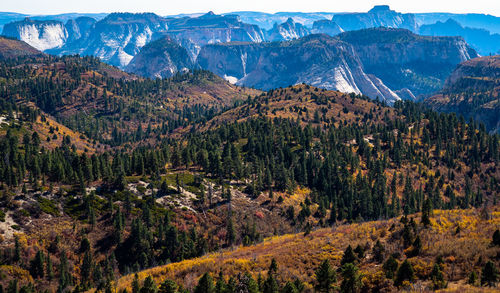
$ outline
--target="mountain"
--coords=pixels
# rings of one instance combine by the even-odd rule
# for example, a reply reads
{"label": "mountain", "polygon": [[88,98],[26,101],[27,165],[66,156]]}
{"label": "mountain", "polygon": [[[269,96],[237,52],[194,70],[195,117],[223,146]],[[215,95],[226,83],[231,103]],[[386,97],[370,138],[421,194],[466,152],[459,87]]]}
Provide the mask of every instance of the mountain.
{"label": "mountain", "polygon": [[66,23],[67,21],[81,17],[89,17],[94,19],[99,20],[105,17],[108,13],[69,13],[54,15],[31,15],[9,12],[0,12],[0,31],[2,31],[5,24],[12,22],[20,21],[28,17],[33,20],[43,20],[41,21],[50,20],[54,20]]}
{"label": "mountain", "polygon": [[437,111],[448,112],[453,112],[484,123],[488,131],[500,133],[500,55],[475,58],[459,64],[447,80],[444,87],[439,94],[432,96],[423,102]]}
{"label": "mountain", "polygon": [[408,30],[388,28],[372,28],[364,30],[345,32],[339,35],[339,39],[352,45],[364,66],[365,71],[378,77],[390,88],[394,90],[408,89],[416,96],[427,95],[437,91],[441,88],[445,80],[457,64],[479,56],[461,37],[434,37],[417,35]]}
{"label": "mountain", "polygon": [[167,78],[173,76],[175,73],[193,68],[193,63],[186,49],[182,47],[174,40],[168,37],[165,37],[149,43],[141,49],[141,50],[131,61],[125,68],[125,71],[151,78]]}
{"label": "mountain", "polygon": [[77,18],[68,20],[65,25],[65,27],[68,33],[68,38],[67,42],[73,42],[79,40],[79,39],[88,37],[88,35],[93,26],[97,22],[94,18],[82,16]]}
{"label": "mountain", "polygon": [[9,59],[14,59],[20,57],[40,57],[44,55],[43,53],[22,41],[18,41],[17,39],[11,39],[3,37],[0,37],[0,60]]}
{"label": "mountain", "polygon": [[49,20],[42,21],[26,18],[23,20],[9,23],[4,26],[2,34],[6,36],[15,38],[25,42],[39,50],[43,51],[49,49],[58,48],[63,46],[68,38],[68,33],[63,23],[59,21]]}
{"label": "mountain", "polygon": [[260,43],[233,43],[209,45],[202,48],[198,57],[197,62],[200,67],[211,71],[219,75],[232,80],[237,84],[266,90],[278,87],[282,87],[299,83],[305,83],[328,89],[334,89],[344,92],[362,93],[373,98],[378,97],[391,103],[400,98],[388,88],[376,77],[367,75],[363,70],[363,66],[351,45],[326,35],[310,35],[300,39],[284,42]]}
{"label": "mountain", "polygon": [[315,34],[326,34],[331,36],[335,36],[344,31],[339,25],[332,20],[329,20],[326,19],[322,20],[314,21],[311,32]]}
{"label": "mountain", "polygon": [[451,18],[443,22],[439,21],[434,24],[423,25],[419,27],[419,33],[423,35],[438,36],[460,36],[464,38],[466,42],[482,55],[488,55],[500,53],[500,34],[496,33],[492,34],[488,31],[484,29],[464,27],[458,22]]}
{"label": "mountain", "polygon": [[238,15],[243,22],[257,25],[264,30],[268,30],[272,29],[275,23],[281,23],[286,22],[290,17],[295,21],[293,22],[299,23],[307,27],[311,27],[315,21],[325,19],[331,19],[334,13],[324,12],[278,12],[274,14],[254,11],[237,11],[224,14],[225,15]]}
{"label": "mountain", "polygon": [[235,15],[217,15],[212,12],[210,12],[201,16],[194,18],[187,17],[181,18],[168,19],[168,31],[159,35],[167,35],[175,39],[184,47],[188,50],[193,61],[196,59],[201,47],[207,44],[234,42],[262,42],[265,38],[261,29],[257,26],[244,23]]}
{"label": "mountain", "polygon": [[76,41],[67,43],[61,48],[56,50],[52,50],[51,53],[62,55],[71,54],[90,55],[98,57],[105,62],[117,66],[122,67],[126,66],[145,44],[151,40],[154,33],[160,31],[164,31],[168,29],[167,21],[163,18],[155,14],[151,13],[131,14],[133,13],[111,13],[103,19],[93,24],[86,37],[77,39]]}
{"label": "mountain", "polygon": [[272,29],[266,32],[266,41],[286,41],[300,38],[311,33],[304,25],[295,22],[292,18],[288,18],[286,22],[279,24],[275,23]]}
{"label": "mountain", "polygon": [[415,13],[415,18],[419,26],[424,25],[433,24],[439,21],[444,22],[451,18],[457,21],[465,27],[486,29],[492,33],[500,34],[500,17],[487,14],[469,13],[465,14],[443,13]]}
{"label": "mountain", "polygon": [[358,30],[368,28],[380,27],[399,28],[404,28],[416,32],[417,30],[417,23],[413,14],[402,14],[390,9],[390,7],[386,5],[377,5],[366,13],[355,13],[335,14],[332,20],[340,26],[345,31]]}

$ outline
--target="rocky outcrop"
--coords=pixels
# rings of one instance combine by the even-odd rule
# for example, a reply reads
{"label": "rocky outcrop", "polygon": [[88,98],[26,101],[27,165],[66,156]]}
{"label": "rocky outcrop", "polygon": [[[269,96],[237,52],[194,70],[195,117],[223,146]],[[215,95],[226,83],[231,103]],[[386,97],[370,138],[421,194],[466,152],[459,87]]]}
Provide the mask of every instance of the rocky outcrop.
{"label": "rocky outcrop", "polygon": [[415,16],[412,14],[402,14],[390,9],[388,5],[380,5],[374,7],[366,13],[352,13],[338,14],[334,15],[332,20],[340,26],[345,31],[359,30],[361,29],[379,27],[402,28],[408,29],[414,32],[417,32],[417,24],[415,20]]}
{"label": "rocky outcrop", "polygon": [[314,22],[311,32],[316,34],[321,33],[326,34],[331,36],[335,36],[344,31],[339,25],[332,20],[328,20],[324,19],[326,20],[319,20]]}
{"label": "rocky outcrop", "polygon": [[266,32],[266,41],[280,41],[298,39],[311,33],[306,27],[299,23],[296,23],[292,18],[288,18],[286,22],[279,24],[275,23],[272,29]]}
{"label": "rocky outcrop", "polygon": [[65,27],[68,33],[68,38],[67,42],[71,42],[84,38],[88,37],[88,35],[91,29],[96,22],[97,21],[93,18],[89,17],[79,17],[75,19],[71,19],[66,22]]}
{"label": "rocky outcrop", "polygon": [[488,31],[484,29],[465,27],[453,19],[449,19],[443,23],[439,21],[434,24],[426,25],[422,25],[419,29],[419,33],[423,35],[436,36],[460,36],[464,38],[466,42],[479,52],[482,55],[487,55],[500,53],[500,34],[492,34]]}
{"label": "rocky outcrop", "polygon": [[328,89],[332,89],[350,93],[364,94],[373,98],[377,97],[391,103],[400,98],[382,83],[378,78],[366,74],[360,61],[351,45],[326,35],[311,35],[300,39],[284,42],[260,43],[236,43],[209,45],[202,48],[197,60],[198,65],[240,85],[249,86],[266,90],[300,83],[304,83]]}
{"label": "rocky outcrop", "polygon": [[375,75],[383,80],[386,85],[395,90],[409,89],[416,96],[424,96],[437,91],[441,88],[445,80],[457,64],[478,56],[475,50],[470,47],[461,37],[437,37],[421,36],[404,29],[377,28],[341,33],[339,39],[348,43],[352,44],[363,64],[366,72]]}
{"label": "rocky outcrop", "polygon": [[9,23],[4,26],[2,34],[8,37],[12,37],[25,42],[36,49],[44,51],[44,50],[62,47],[68,38],[68,33],[63,23],[59,21],[49,20],[45,21],[33,20],[28,17],[23,20]]}
{"label": "rocky outcrop", "polygon": [[425,100],[424,103],[434,109],[443,112],[454,112],[468,118],[472,118],[483,123],[488,131],[493,132],[500,133],[500,55],[471,59],[457,66],[446,82],[444,87],[441,92]]}
{"label": "rocky outcrop", "polygon": [[125,71],[151,78],[167,78],[172,76],[179,71],[184,71],[193,67],[193,64],[186,49],[182,47],[175,41],[168,37],[167,37],[151,42],[142,48],[142,49],[132,60],[125,69]]}

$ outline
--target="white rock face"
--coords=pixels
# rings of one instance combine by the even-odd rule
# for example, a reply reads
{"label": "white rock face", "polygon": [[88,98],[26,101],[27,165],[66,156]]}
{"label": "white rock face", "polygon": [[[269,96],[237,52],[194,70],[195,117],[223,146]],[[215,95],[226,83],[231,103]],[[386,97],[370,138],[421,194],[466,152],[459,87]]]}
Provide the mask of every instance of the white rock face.
{"label": "white rock face", "polygon": [[61,23],[28,23],[21,25],[17,26],[17,36],[13,36],[27,43],[33,47],[39,50],[44,51],[49,49],[58,48],[64,45],[68,37],[68,34],[63,24]]}

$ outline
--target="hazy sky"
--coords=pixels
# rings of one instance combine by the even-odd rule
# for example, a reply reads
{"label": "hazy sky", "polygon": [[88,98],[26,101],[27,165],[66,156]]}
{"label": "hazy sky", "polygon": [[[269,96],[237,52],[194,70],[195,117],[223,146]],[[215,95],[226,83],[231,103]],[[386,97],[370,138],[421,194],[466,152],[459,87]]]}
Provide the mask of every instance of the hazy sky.
{"label": "hazy sky", "polygon": [[313,12],[317,11],[334,12],[360,12],[369,10],[375,4],[389,4],[392,9],[403,12],[445,12],[468,13],[485,13],[500,16],[500,0],[410,0],[391,0],[381,1],[359,0],[249,0],[242,1],[236,0],[0,0],[0,11],[17,12],[31,14],[53,14],[71,12],[112,12],[117,11],[126,12],[154,12],[161,15],[166,15],[182,13],[206,12],[211,10],[217,13],[236,11],[262,11],[266,12],[293,11]]}

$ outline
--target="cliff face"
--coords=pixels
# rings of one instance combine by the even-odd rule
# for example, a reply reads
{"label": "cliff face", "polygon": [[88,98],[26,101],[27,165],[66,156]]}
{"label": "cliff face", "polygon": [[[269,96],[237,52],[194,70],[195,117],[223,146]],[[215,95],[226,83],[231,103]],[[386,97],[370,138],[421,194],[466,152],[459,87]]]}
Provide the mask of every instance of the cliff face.
{"label": "cliff face", "polygon": [[439,90],[448,76],[457,64],[479,56],[461,37],[435,37],[419,36],[407,30],[383,28],[375,28],[343,33],[339,35],[340,39],[353,45],[367,72],[375,75],[383,80],[386,85],[395,90],[409,89],[416,96],[430,94]]}
{"label": "cliff face", "polygon": [[311,32],[316,34],[321,33],[323,33],[331,36],[335,36],[344,31],[338,24],[331,20],[325,20],[327,19],[323,20],[319,20],[314,22]]}
{"label": "cliff face", "polygon": [[132,60],[125,68],[126,71],[150,78],[167,78],[172,76],[177,72],[192,68],[193,64],[186,49],[182,47],[170,38],[166,37],[147,44]]}
{"label": "cliff face", "polygon": [[75,19],[71,19],[66,22],[65,27],[68,32],[68,42],[72,42],[77,40],[81,38],[86,38],[88,35],[91,29],[96,22],[97,21],[93,18],[89,17],[79,17]]}
{"label": "cliff face", "polygon": [[58,21],[48,20],[50,21],[44,21],[32,20],[28,18],[23,19],[25,20],[9,23],[4,26],[2,34],[8,37],[12,37],[25,42],[35,48],[42,51],[63,46],[68,37],[68,33],[63,23]]}
{"label": "cliff face", "polygon": [[446,112],[454,112],[484,123],[488,131],[493,132],[500,133],[500,55],[472,59],[457,66],[445,83],[445,85],[441,92],[425,100],[424,103],[436,110]]}
{"label": "cliff face", "polygon": [[264,41],[264,35],[261,29],[256,25],[252,25],[241,22],[237,16],[233,15],[217,15],[212,12],[210,12],[197,18],[191,18],[187,17],[179,19],[168,19],[169,30],[163,34],[165,34],[177,40],[181,45],[187,49],[193,61],[198,54],[203,45],[221,43],[238,41],[239,42],[254,42],[258,43]]}
{"label": "cliff face", "polygon": [[298,39],[311,33],[306,27],[299,23],[296,23],[292,18],[288,18],[286,22],[279,24],[275,23],[271,30],[267,31],[266,36],[266,41],[278,41]]}
{"label": "cliff face", "polygon": [[419,33],[423,35],[438,36],[462,36],[466,42],[479,52],[482,56],[500,53],[500,34],[493,34],[484,29],[465,27],[451,18],[444,22],[437,21],[435,24],[423,25],[419,28]]}
{"label": "cliff face", "polygon": [[69,43],[55,53],[62,54],[70,54],[93,55],[102,59],[103,61],[116,66],[122,67],[126,66],[145,44],[151,40],[153,33],[160,31],[165,31],[168,27],[165,19],[152,13],[137,14],[125,13],[112,13],[100,21],[96,22],[88,33],[88,36]]}
{"label": "cliff face", "polygon": [[379,97],[390,103],[400,98],[384,85],[378,78],[365,74],[360,61],[351,45],[326,35],[311,35],[300,39],[286,42],[264,43],[260,44],[250,43],[236,43],[213,45],[209,45],[202,48],[197,60],[199,66],[235,82],[239,85],[250,86],[265,90],[278,87],[283,87],[299,83],[305,83],[324,88],[360,94],[362,93],[373,98]]}
{"label": "cliff face", "polygon": [[416,32],[417,30],[417,24],[415,20],[415,16],[412,14],[402,14],[390,9],[388,5],[380,5],[376,6],[366,13],[355,13],[335,14],[332,20],[338,24],[343,30],[347,31],[378,27],[403,28]]}

